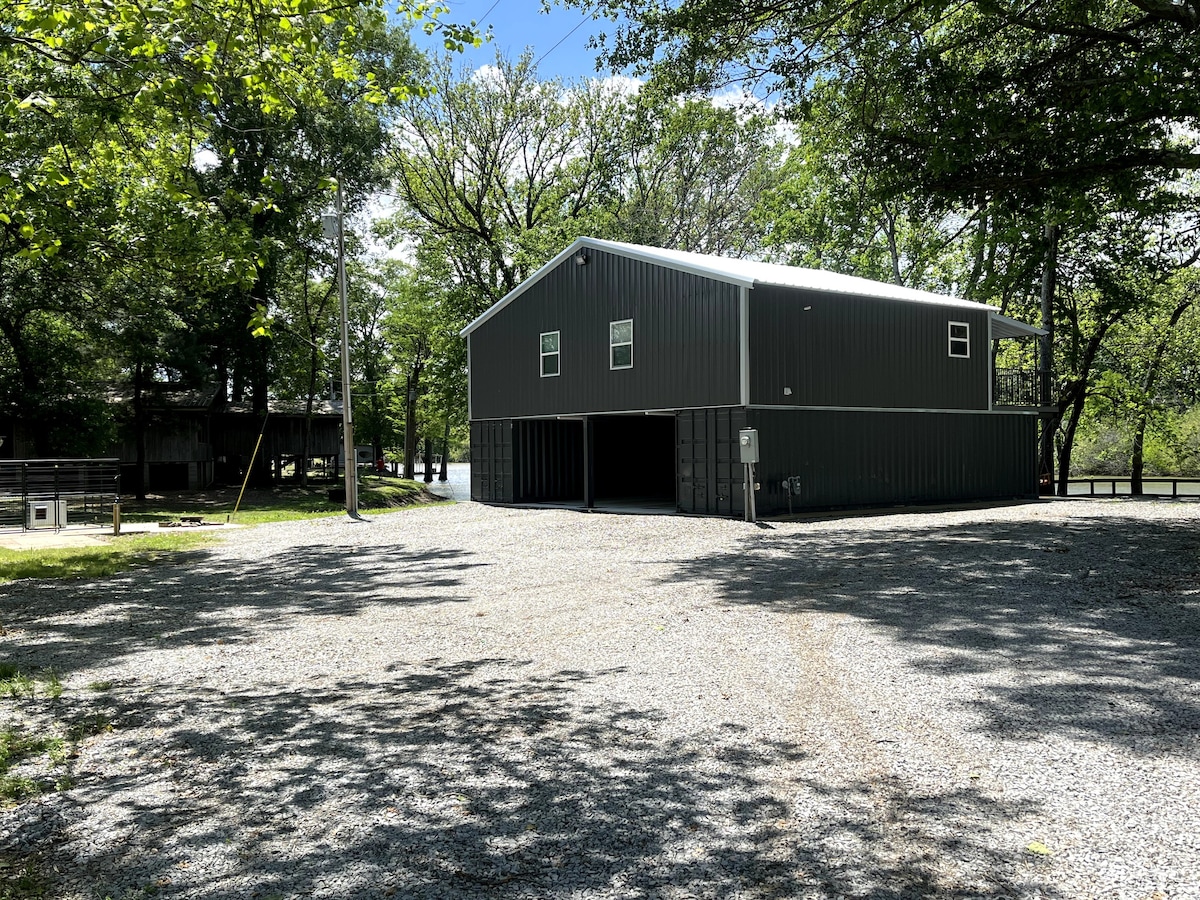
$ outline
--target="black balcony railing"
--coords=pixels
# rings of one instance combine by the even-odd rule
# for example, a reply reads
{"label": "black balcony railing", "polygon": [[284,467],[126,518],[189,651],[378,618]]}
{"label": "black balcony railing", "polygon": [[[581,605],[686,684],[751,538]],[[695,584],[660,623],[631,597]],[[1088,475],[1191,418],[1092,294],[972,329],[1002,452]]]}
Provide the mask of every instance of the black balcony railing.
{"label": "black balcony railing", "polygon": [[1044,370],[996,370],[995,375],[993,393],[993,406],[1037,407],[1048,406],[1050,401],[1051,372]]}

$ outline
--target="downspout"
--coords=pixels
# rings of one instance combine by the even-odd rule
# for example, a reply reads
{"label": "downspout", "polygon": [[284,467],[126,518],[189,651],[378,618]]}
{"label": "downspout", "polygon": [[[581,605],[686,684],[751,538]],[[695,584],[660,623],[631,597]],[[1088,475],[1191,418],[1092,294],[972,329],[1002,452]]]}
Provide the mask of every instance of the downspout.
{"label": "downspout", "polygon": [[473,404],[472,400],[473,390],[471,375],[471,334],[466,335],[467,349],[467,369],[468,391],[468,424],[473,420]]}
{"label": "downspout", "polygon": [[749,354],[750,343],[749,332],[749,295],[750,287],[742,284],[739,288],[739,360],[740,382],[740,405],[748,408],[750,404],[750,377]]}

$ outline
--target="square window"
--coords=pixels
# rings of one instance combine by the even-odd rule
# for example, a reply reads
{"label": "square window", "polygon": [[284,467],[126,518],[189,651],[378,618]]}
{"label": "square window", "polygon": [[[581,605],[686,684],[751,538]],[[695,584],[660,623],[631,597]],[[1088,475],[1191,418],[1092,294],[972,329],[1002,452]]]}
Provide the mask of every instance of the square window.
{"label": "square window", "polygon": [[541,377],[559,376],[560,372],[560,355],[559,350],[561,334],[557,331],[542,333],[540,337],[540,355]]}
{"label": "square window", "polygon": [[627,369],[633,367],[633,319],[610,322],[610,369]]}
{"label": "square window", "polygon": [[970,358],[969,323],[950,321],[949,326],[949,356],[956,358]]}

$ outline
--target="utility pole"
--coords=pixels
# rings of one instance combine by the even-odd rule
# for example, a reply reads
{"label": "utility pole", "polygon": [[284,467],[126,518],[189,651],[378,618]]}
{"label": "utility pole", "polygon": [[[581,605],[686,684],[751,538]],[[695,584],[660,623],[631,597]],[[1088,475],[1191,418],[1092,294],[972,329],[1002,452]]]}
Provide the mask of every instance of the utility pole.
{"label": "utility pole", "polygon": [[358,518],[357,473],[357,461],[355,457],[351,395],[348,312],[348,299],[346,282],[344,217],[342,188],[339,180],[335,195],[335,212],[322,217],[324,231],[327,237],[336,237],[337,247],[337,274],[340,304],[343,440],[343,448],[345,463],[345,503],[347,514],[352,518]]}

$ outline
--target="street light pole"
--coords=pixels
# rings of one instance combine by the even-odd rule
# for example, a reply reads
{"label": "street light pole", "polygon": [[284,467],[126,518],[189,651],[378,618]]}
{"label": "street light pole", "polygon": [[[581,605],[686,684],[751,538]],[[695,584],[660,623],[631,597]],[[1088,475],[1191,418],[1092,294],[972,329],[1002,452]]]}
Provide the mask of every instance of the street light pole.
{"label": "street light pole", "polygon": [[342,187],[339,183],[336,189],[335,202],[337,253],[337,272],[340,301],[341,355],[343,418],[343,447],[345,462],[345,500],[347,514],[353,518],[358,518],[357,473],[357,463],[354,447],[353,420],[351,407],[348,308],[345,262],[345,240]]}

